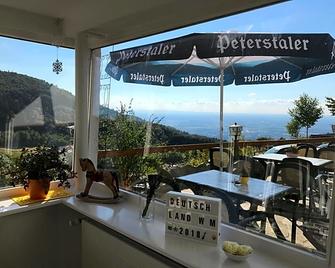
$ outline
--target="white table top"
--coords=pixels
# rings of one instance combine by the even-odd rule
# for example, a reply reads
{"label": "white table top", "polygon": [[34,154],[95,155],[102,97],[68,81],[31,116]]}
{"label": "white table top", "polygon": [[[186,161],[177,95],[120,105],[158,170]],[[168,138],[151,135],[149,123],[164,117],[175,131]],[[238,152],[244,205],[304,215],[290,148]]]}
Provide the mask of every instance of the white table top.
{"label": "white table top", "polygon": [[255,178],[249,178],[248,185],[235,184],[234,181],[238,180],[240,176],[231,173],[218,171],[219,170],[210,170],[179,177],[178,180],[194,183],[199,185],[203,185],[222,190],[237,197],[242,200],[255,202],[260,203],[264,202],[278,195],[290,190],[291,187],[276,183]]}
{"label": "white table top", "polygon": [[[276,162],[280,162],[284,159],[289,157],[286,156],[286,154],[280,154],[271,153],[267,154],[261,154],[254,156],[253,157],[253,158],[261,160],[267,160]],[[318,158],[304,157],[298,156],[297,158],[309,161],[310,162],[311,162],[314,167],[321,167],[328,164],[334,162],[331,160]]]}

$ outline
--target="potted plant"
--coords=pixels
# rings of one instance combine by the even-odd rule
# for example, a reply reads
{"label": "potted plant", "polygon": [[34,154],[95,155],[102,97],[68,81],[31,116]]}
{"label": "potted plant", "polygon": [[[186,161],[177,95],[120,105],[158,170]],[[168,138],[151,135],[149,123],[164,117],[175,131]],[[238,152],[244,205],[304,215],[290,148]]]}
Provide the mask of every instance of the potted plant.
{"label": "potted plant", "polygon": [[13,177],[13,185],[22,184],[27,191],[27,188],[31,199],[44,199],[49,190],[51,180],[59,180],[59,186],[70,187],[70,183],[68,179],[76,177],[70,166],[65,161],[65,149],[60,151],[55,147],[40,146],[33,149],[29,149],[23,148],[20,157],[16,159],[13,169],[11,173]]}
{"label": "potted plant", "polygon": [[295,146],[290,146],[290,147],[286,149],[286,153],[287,157],[297,157],[298,155],[298,148]]}

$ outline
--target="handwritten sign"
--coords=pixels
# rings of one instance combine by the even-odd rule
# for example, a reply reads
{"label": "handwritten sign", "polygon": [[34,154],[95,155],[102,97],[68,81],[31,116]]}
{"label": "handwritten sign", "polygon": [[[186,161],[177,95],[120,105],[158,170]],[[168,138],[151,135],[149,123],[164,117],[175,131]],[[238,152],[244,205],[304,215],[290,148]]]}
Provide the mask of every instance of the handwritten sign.
{"label": "handwritten sign", "polygon": [[167,193],[166,220],[166,233],[189,239],[193,239],[198,241],[202,241],[210,244],[217,245],[221,220],[221,200],[222,199],[176,192],[171,191]]}

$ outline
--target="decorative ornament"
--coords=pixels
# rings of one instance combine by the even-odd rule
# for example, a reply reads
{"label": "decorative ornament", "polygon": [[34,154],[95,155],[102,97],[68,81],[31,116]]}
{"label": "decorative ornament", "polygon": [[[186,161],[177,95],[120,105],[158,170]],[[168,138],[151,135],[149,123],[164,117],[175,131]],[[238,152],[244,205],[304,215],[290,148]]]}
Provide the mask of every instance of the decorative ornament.
{"label": "decorative ornament", "polygon": [[57,45],[57,58],[55,62],[53,62],[53,72],[56,72],[54,73],[59,74],[61,71],[62,73],[63,68],[62,67],[62,61],[61,63],[58,59],[58,48],[59,48]]}

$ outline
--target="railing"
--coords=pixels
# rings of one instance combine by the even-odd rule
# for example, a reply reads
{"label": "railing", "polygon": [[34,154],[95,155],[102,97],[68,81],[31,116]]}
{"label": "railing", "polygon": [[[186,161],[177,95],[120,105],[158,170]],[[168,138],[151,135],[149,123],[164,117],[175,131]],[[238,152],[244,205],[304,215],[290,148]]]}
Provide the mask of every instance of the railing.
{"label": "railing", "polygon": [[[176,152],[182,152],[196,150],[208,150],[213,147],[218,147],[220,143],[204,143],[200,144],[175,145],[163,146],[156,146],[145,148],[137,148],[119,151],[120,150],[98,151],[98,158],[114,157],[131,156],[139,156],[145,154],[157,153]],[[266,147],[278,145],[289,144],[306,143],[319,144],[327,142],[335,142],[335,137],[325,137],[323,138],[295,139],[291,140],[273,140],[251,141],[239,141],[238,143],[239,147],[251,146],[260,148],[261,147]],[[225,142],[223,147],[229,147],[232,143]]]}

